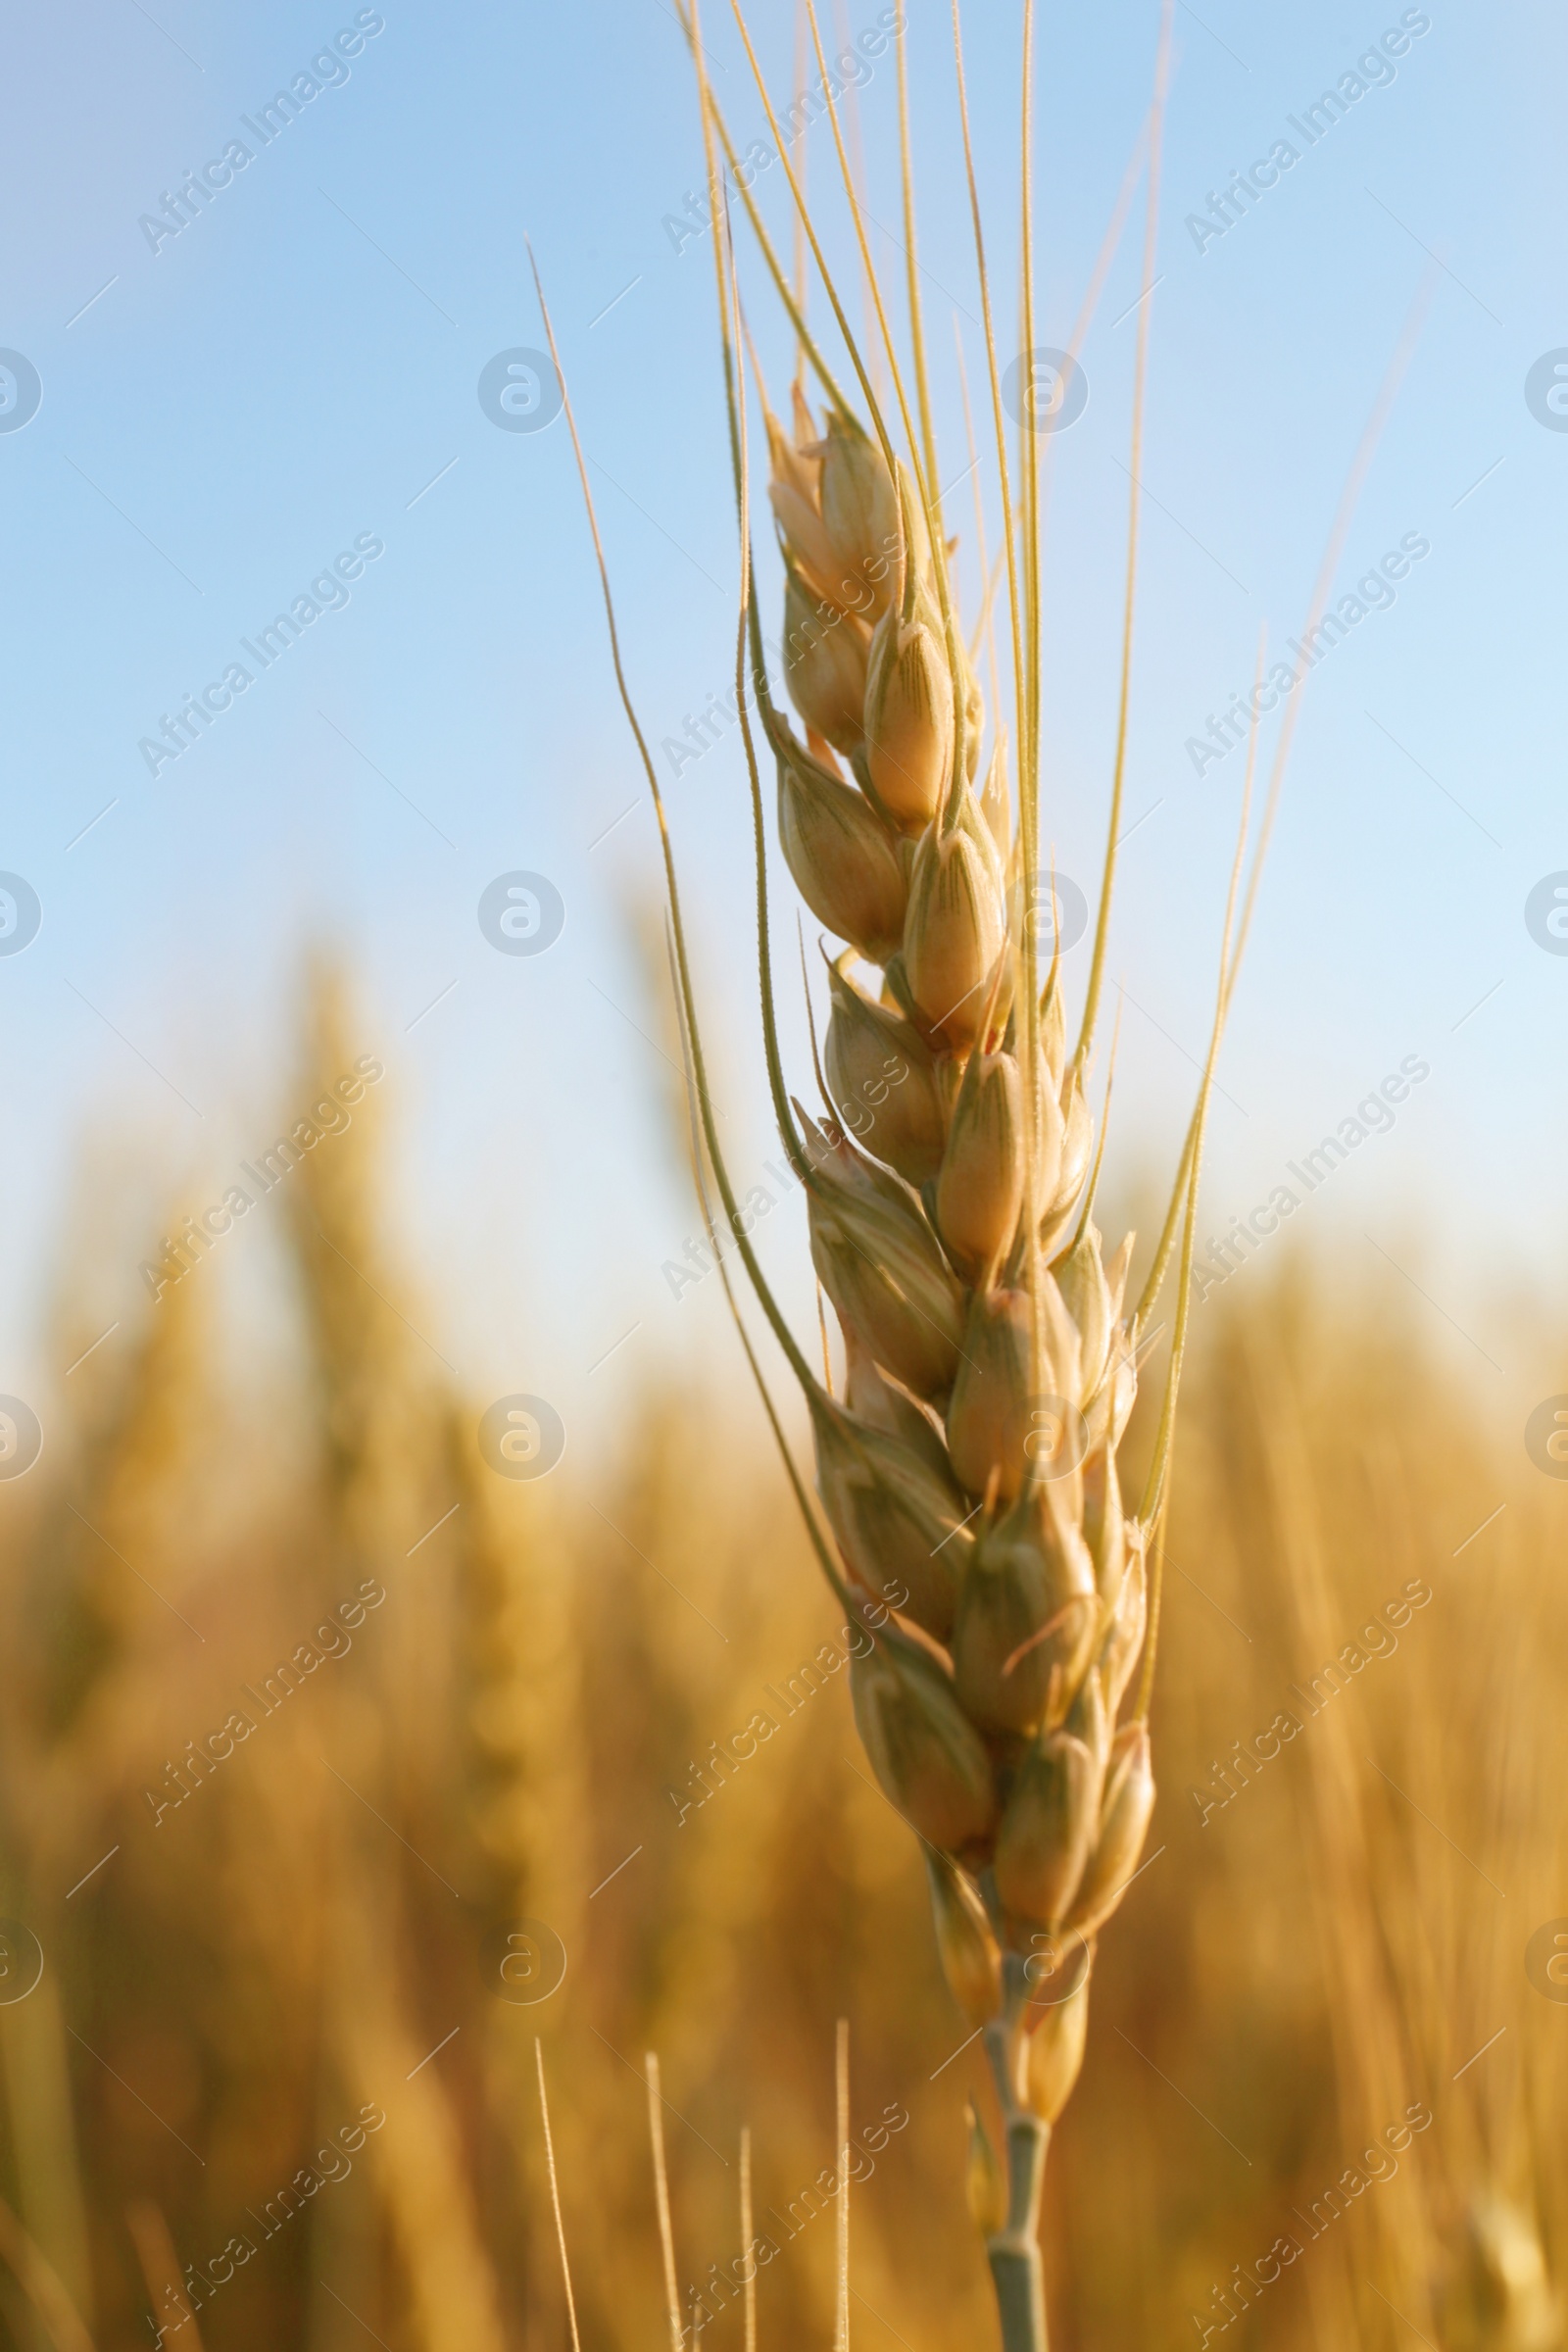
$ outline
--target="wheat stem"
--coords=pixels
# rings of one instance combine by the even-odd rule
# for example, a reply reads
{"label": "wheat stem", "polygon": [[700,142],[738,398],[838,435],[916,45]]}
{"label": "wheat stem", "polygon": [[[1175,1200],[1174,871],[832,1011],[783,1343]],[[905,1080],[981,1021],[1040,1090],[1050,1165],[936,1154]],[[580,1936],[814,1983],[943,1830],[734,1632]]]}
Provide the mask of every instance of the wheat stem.
{"label": "wheat stem", "polygon": [[659,2062],[656,2052],[645,2053],[649,2124],[664,2286],[671,2352],[680,2352],[682,2334],[662,2121]]}
{"label": "wheat stem", "polygon": [[535,2049],[539,2096],[548,2175],[572,2348],[572,2352],[580,2352],[578,2324],[562,2210],[558,2176],[549,2112],[541,2040],[535,2036]]}
{"label": "wheat stem", "polygon": [[749,2127],[741,2127],[739,2168],[743,2284],[744,2352],[757,2352],[756,2278],[758,2266],[751,2253],[754,2237],[752,2172],[752,2134]]}
{"label": "wheat stem", "polygon": [[1002,2226],[988,2234],[986,2246],[997,2300],[1004,2352],[1049,2352],[1043,2264],[1038,2238],[1038,2219],[1052,2127],[1023,2103],[1018,2094],[1019,2032],[1014,2020],[1026,1997],[1021,1959],[1008,1955],[1009,2013],[986,2026],[984,2040],[1003,2120],[1005,2156],[1005,2214]]}
{"label": "wheat stem", "polygon": [[837,2285],[835,2352],[850,2352],[849,2269],[850,2216],[850,2087],[849,2065],[850,2037],[849,2020],[841,2018],[836,2025],[835,2076],[837,2135],[835,2165],[837,2176],[836,2214],[836,2272]]}

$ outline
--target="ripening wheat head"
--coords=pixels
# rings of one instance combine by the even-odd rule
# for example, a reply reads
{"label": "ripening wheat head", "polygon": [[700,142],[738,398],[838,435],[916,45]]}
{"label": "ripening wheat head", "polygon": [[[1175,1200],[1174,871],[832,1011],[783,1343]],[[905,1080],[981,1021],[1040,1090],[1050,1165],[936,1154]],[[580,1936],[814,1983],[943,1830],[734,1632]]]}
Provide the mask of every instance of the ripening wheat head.
{"label": "ripening wheat head", "polygon": [[943,1951],[973,2023],[1014,2011],[1017,2098],[1049,2123],[1067,2096],[1081,2047],[1082,1998],[1029,2006],[1030,1980],[1057,1976],[1053,1938],[1081,1948],[1111,1913],[1136,1863],[1154,1795],[1144,1721],[1116,1722],[1143,1641],[1147,1603],[1144,1527],[1124,1509],[1115,1461],[1137,1384],[1124,1298],[1132,1237],[1106,1265],[1087,1197],[1093,1138],[1081,1060],[1068,1054],[1059,968],[1040,991],[1031,1085],[1022,1011],[1033,897],[999,744],[977,783],[987,714],[962,644],[944,626],[932,533],[919,527],[915,489],[852,417],[830,413],[819,434],[799,397],[793,436],[770,419],[771,491],[786,574],[786,676],[806,740],[769,710],[784,855],[806,905],[848,948],[832,962],[825,1074],[837,1121],[802,1121],[812,1263],[844,1330],[845,1394],[809,1393],[819,1493],[853,1591],[897,1612],[853,1666],[857,1721],[883,1787],[930,1847]]}
{"label": "ripening wheat head", "polygon": [[[986,2035],[1006,2145],[1001,2158],[975,2120],[970,2201],[986,2235],[1007,2352],[1040,2352],[1046,2336],[1036,2226],[1046,2144],[1082,2062],[1093,1943],[1136,1872],[1154,1797],[1148,1717],[1159,1549],[1207,1085],[1234,972],[1235,868],[1208,1064],[1144,1296],[1128,1303],[1132,1236],[1106,1261],[1092,1214],[1098,1159],[1088,1089],[1122,799],[1137,508],[1134,504],[1105,870],[1085,1001],[1071,1047],[1059,957],[1039,953],[1055,889],[1040,856],[1040,442],[1027,413],[1011,473],[978,207],[973,206],[1004,547],[1014,706],[1005,730],[986,707],[959,618],[921,332],[904,49],[897,55],[909,310],[905,353],[890,332],[812,4],[803,0],[892,392],[880,399],[852,330],[737,4],[734,10],[790,191],[858,390],[842,389],[778,261],[708,80],[695,5],[681,0],[702,100],[741,548],[737,688],[758,836],[762,1021],[769,1085],[783,1146],[807,1194],[812,1265],[843,1332],[843,1382],[818,1377],[773,1297],[739,1215],[710,1097],[663,801],[624,682],[605,578],[617,673],[661,822],[685,1040],[706,1151],[739,1258],[808,1402],[820,1512],[784,1451],[823,1569],[858,1626],[852,1680],[858,1726],[878,1780],[925,1843],[944,1968],[965,2015]],[[751,548],[747,367],[726,202],[737,191],[794,332],[800,361],[788,427],[764,404],[770,510],[782,567],[786,716],[765,663]],[[841,948],[830,960],[823,1116],[809,1116],[788,1093],[773,998],[762,789],[753,712],[776,763],[778,841],[801,898]],[[1134,1401],[1140,1343],[1180,1230],[1184,1266],[1155,1458],[1135,1512],[1123,1500],[1117,1454]],[[1022,344],[1032,345],[1029,175],[1030,8],[1025,0]],[[1171,13],[1166,4],[1151,131],[1146,288],[1152,283],[1160,101]],[[1132,471],[1135,482],[1149,305],[1141,311]],[[972,200],[974,184],[959,51],[958,89]]]}

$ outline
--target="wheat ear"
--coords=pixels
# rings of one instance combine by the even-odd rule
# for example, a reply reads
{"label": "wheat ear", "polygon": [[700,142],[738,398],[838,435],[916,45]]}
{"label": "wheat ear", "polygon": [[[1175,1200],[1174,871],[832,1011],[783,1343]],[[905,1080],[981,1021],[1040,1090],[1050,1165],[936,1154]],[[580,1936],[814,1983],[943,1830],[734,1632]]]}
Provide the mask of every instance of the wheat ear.
{"label": "wheat ear", "polygon": [[[812,1261],[844,1333],[843,1400],[808,1381],[819,1495],[867,1636],[851,1675],[859,1731],[883,1787],[927,1843],[944,1965],[971,2023],[985,2029],[1004,2121],[1006,2163],[984,2220],[1006,2347],[1031,2352],[1046,2340],[1037,2218],[1047,2141],[1081,2063],[1092,1942],[1134,1872],[1153,1799],[1147,1721],[1116,1722],[1146,1628],[1145,1524],[1122,1509],[1115,1460],[1137,1383],[1123,1301],[1131,1242],[1106,1266],[1084,1198],[1094,1149],[1085,1071],[1105,949],[1103,900],[1080,1049],[1070,1058],[1058,960],[1041,986],[1030,886],[1038,861],[1038,464],[1024,448],[1022,547],[1007,546],[1017,701],[1018,822],[999,745],[981,776],[984,700],[953,616],[917,313],[911,305],[919,435],[862,242],[909,461],[896,457],[803,203],[805,224],[871,416],[867,432],[835,396],[819,431],[797,392],[792,434],[768,416],[770,494],[785,564],[788,687],[805,739],[776,710],[762,662],[754,657],[752,688],[777,766],[781,846],[801,896],[847,950],[830,967],[826,1121],[780,1118],[788,1147],[805,1158]],[[741,349],[721,235],[715,234],[742,530],[743,603],[751,609]],[[1131,556],[1109,852],[1118,829],[1132,609]],[[706,127],[715,115],[696,47]],[[723,217],[709,137],[714,223]]]}
{"label": "wheat ear", "polygon": [[[662,796],[629,697],[569,391],[565,411],[601,566],[615,672],[660,819],[683,1033],[708,1159],[745,1270],[808,1402],[822,1509],[836,1543],[805,1512],[828,1578],[863,1632],[850,1678],[859,1731],[882,1787],[927,1844],[942,1957],[956,1996],[990,2049],[1007,2145],[984,2218],[1006,2352],[1042,2352],[1047,2334],[1036,2223],[1047,2145],[1081,2064],[1093,1940],[1134,1876],[1154,1795],[1146,1709],[1117,1722],[1145,1640],[1148,1522],[1161,1501],[1175,1396],[1168,1396],[1143,1513],[1123,1509],[1116,1457],[1137,1386],[1135,1340],[1123,1305],[1132,1238],[1105,1263],[1086,1194],[1095,1149],[1086,1074],[1118,827],[1113,805],[1088,1015],[1070,1057],[1058,956],[1041,984],[1033,889],[1039,858],[1040,467],[1025,436],[1021,533],[1014,535],[989,294],[981,272],[1004,507],[1017,711],[1017,812],[999,739],[981,775],[985,703],[957,628],[929,437],[915,425],[863,233],[833,100],[827,103],[908,458],[899,458],[759,73],[761,100],[870,422],[859,423],[812,342],[764,237],[763,254],[830,407],[819,428],[797,388],[791,434],[767,415],[771,498],[784,560],[790,695],[806,728],[803,742],[773,704],[752,586],[743,342],[716,150],[734,153],[708,86],[695,6],[687,5],[707,150],[741,554],[738,699],[754,811],[764,1048],[780,1137],[806,1187],[813,1262],[844,1332],[844,1396],[818,1382],[767,1286],[739,1216],[710,1100]],[[790,1106],[772,1000],[765,850],[753,710],[776,760],[781,846],[801,897],[846,949],[831,967],[825,1121]],[[1189,1253],[1202,1128],[1198,1117],[1177,1179]],[[1122,663],[1131,663],[1133,534]],[[924,377],[917,312],[910,318],[917,383]],[[882,974],[872,993],[854,976],[858,960]],[[1125,679],[1113,804],[1125,760]],[[1221,955],[1220,1016],[1232,973]]]}
{"label": "wheat ear", "polygon": [[[879,1782],[926,1845],[942,1964],[962,2010],[986,2042],[1004,2130],[1004,2166],[974,2117],[969,2196],[987,2242],[1005,2352],[1045,2352],[1047,2320],[1036,2224],[1049,2138],[1082,2065],[1095,1939],[1136,1875],[1154,1797],[1149,1726],[1164,1512],[1185,1345],[1205,1107],[1298,707],[1294,704],[1276,754],[1251,877],[1236,918],[1257,745],[1253,728],[1207,1058],[1150,1276],[1135,1308],[1125,1299],[1133,1237],[1106,1261],[1092,1215],[1098,1161],[1087,1076],[1105,960],[1127,745],[1148,302],[1138,338],[1133,463],[1110,819],[1086,1000],[1070,1054],[1059,950],[1038,970],[1042,494],[1037,435],[1021,428],[1015,508],[955,0],[955,60],[984,320],[1012,651],[1014,770],[986,708],[956,618],[942,520],[917,302],[906,104],[901,101],[917,434],[831,95],[826,106],[893,392],[885,411],[852,331],[738,6],[731,1],[787,183],[865,407],[858,419],[779,266],[707,76],[696,0],[675,0],[693,53],[707,164],[741,564],[735,684],[754,823],[762,1040],[783,1151],[806,1188],[812,1261],[844,1334],[843,1394],[819,1381],[761,1271],[725,1161],[703,1053],[673,851],[660,782],[629,691],[584,455],[543,288],[538,291],[599,566],[615,677],[659,822],[701,1201],[712,1237],[704,1152],[740,1263],[808,1405],[820,1510],[807,1493],[714,1242],[743,1344],[822,1570],[855,1623],[851,1684],[858,1729]],[[721,152],[826,411],[817,423],[797,382],[788,431],[765,406],[771,503],[784,568],[787,686],[805,740],[775,707],[753,586],[745,350]],[[776,764],[779,843],[801,898],[845,950],[830,965],[824,1120],[811,1119],[788,1095],[773,996],[763,797],[754,712]],[[1137,1512],[1124,1508],[1117,1461],[1156,1301],[1179,1243],[1180,1283],[1158,1436]],[[1157,161],[1174,0],[1164,0],[1148,142],[1151,178],[1143,280],[1152,290]],[[1024,0],[1024,344],[1032,335],[1028,174],[1033,10]],[[1334,521],[1326,579],[1411,334],[1408,328]],[[829,87],[812,0],[805,3],[825,92]]]}

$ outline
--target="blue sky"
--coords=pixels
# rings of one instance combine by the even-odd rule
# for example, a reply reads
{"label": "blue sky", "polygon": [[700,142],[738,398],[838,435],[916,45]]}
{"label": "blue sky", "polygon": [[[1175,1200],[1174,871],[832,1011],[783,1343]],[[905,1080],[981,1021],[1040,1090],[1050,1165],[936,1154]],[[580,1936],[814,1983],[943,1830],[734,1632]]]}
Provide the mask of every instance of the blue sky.
{"label": "blue sky", "polygon": [[[397,1222],[425,1328],[476,1398],[537,1391],[585,1430],[669,1350],[721,1344],[708,1297],[672,1299],[659,1270],[695,1226],[660,1128],[668,1072],[625,911],[655,881],[653,832],[609,670],[602,612],[565,430],[498,431],[476,391],[495,354],[543,342],[523,239],[536,248],[591,462],[634,689],[653,736],[675,734],[729,676],[735,564],[708,240],[668,229],[703,172],[689,63],[663,0],[519,12],[94,0],[21,24],[0,149],[7,287],[0,342],[38,370],[38,413],[0,440],[7,607],[0,720],[0,864],[38,893],[39,935],[0,967],[10,1072],[0,1390],[56,1398],[64,1368],[47,1310],[64,1260],[119,1313],[157,1219],[210,1201],[289,1115],[300,969],[311,941],[338,944],[361,976],[360,1051],[381,1057],[399,1156]],[[1336,597],[1410,535],[1430,550],[1311,676],[1215,1113],[1206,1226],[1248,1208],[1407,1055],[1432,1073],[1310,1210],[1355,1273],[1386,1250],[1432,1298],[1430,1329],[1518,1419],[1565,1369],[1507,1335],[1518,1293],[1561,1298],[1565,957],[1531,938],[1526,897],[1568,860],[1568,805],[1552,680],[1562,672],[1565,434],[1531,413],[1526,375],[1568,337],[1554,170],[1565,27],[1543,6],[1423,10],[1335,0],[1303,17],[1212,0],[1177,12],[1142,508],[1144,558],[1114,979],[1124,991],[1115,1149],[1130,1177],[1169,1154],[1202,1050],[1242,756],[1195,768],[1185,745],[1300,624],[1346,473],[1422,281],[1430,306],[1349,528]],[[1137,271],[1136,223],[1117,254],[1083,352],[1089,407],[1054,445],[1047,599],[1048,832],[1062,871],[1093,880],[1110,767]],[[1149,102],[1156,10],[1044,11],[1038,122],[1040,339],[1066,341]],[[769,1155],[757,1068],[743,769],[733,738],[666,781],[738,1167],[749,1178]],[[944,8],[915,0],[906,39],[921,165],[922,264],[946,471],[966,464],[953,320],[978,395],[982,361]],[[971,90],[1002,321],[1014,317],[1017,58],[1010,10],[987,6],[968,26]],[[371,538],[385,551],[156,778],[136,747],[333,564]],[[1382,37],[1419,15],[1429,26],[1223,237],[1187,225]],[[519,868],[551,879],[565,924],[543,956],[498,955],[476,919],[485,886]],[[892,54],[858,92],[878,261],[897,268]],[[237,137],[255,152],[198,217],[154,251],[141,220]],[[242,125],[343,33],[346,70],[265,146]],[[764,126],[731,21],[708,10],[715,86],[744,143]],[[748,313],[778,396],[790,347],[743,239]],[[802,1307],[803,1236],[796,1203],[769,1222],[765,1250]],[[793,8],[757,9],[758,45],[781,94],[791,79]],[[822,129],[806,141],[838,259],[850,250]],[[260,1286],[270,1250],[261,1220],[230,1251]],[[788,192],[776,167],[759,184],[769,220],[786,235]],[[969,485],[952,508],[974,596]],[[880,11],[843,0],[838,24],[858,34]]]}

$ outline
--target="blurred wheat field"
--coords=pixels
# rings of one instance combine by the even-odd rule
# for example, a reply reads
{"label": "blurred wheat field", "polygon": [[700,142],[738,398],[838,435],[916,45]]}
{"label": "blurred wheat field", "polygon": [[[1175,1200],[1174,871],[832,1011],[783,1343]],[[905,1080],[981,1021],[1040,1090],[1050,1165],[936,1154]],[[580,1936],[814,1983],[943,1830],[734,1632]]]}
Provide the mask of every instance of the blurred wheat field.
{"label": "blurred wheat field", "polygon": [[[542,2042],[579,2322],[589,2347],[653,2343],[665,2328],[642,2059],[659,2052],[686,2339],[741,2346],[738,2134],[754,2132],[759,2343],[827,2346],[835,2329],[833,2022],[853,2032],[853,2337],[870,2350],[991,2341],[990,2290],[961,2204],[965,2102],[983,2068],[938,1974],[917,1845],[868,1778],[849,1715],[840,1637],[760,1419],[725,1367],[652,1383],[613,1460],[521,1485],[492,1475],[474,1440],[485,1398],[459,1394],[404,1317],[421,1270],[394,1262],[381,1202],[391,1151],[379,1086],[293,1170],[284,1199],[310,1425],[220,1446],[220,1285],[198,1263],[80,1365],[67,1391],[68,1433],[0,1499],[8,1682],[0,1871],[9,1989],[41,1945],[36,1986],[0,2003],[0,2320],[15,2345],[79,2348],[60,2289],[99,2348],[148,2344],[461,2352],[569,2341],[534,2078]],[[1049,2268],[1060,2345],[1443,2346],[1446,2352],[1546,2352],[1562,2343],[1568,2017],[1526,1979],[1528,1937],[1568,1906],[1560,1794],[1567,1763],[1562,1491],[1534,1472],[1394,1298],[1283,1247],[1201,1308],[1177,1481],[1158,1690],[1162,1781],[1148,1860],[1099,1966],[1087,2086],[1061,2124],[1046,2225],[1075,2255]],[[317,985],[300,1099],[323,1098],[354,1061],[341,987]],[[553,1992],[507,1953],[548,1951],[566,1961]]]}

